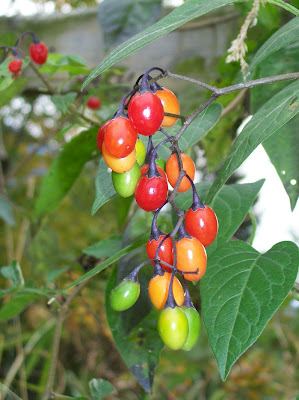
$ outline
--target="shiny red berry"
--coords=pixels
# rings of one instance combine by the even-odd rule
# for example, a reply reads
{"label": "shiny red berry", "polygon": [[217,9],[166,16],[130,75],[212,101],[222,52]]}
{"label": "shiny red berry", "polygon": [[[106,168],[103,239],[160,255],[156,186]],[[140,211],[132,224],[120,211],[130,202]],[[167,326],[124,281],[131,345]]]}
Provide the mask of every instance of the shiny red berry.
{"label": "shiny red berry", "polygon": [[48,53],[48,49],[44,42],[40,42],[38,43],[32,43],[29,50],[30,56],[32,60],[33,61],[37,64],[41,65],[45,63],[47,59]]}
{"label": "shiny red berry", "polygon": [[99,129],[97,135],[97,146],[100,152],[102,152],[102,148],[104,140],[105,133],[108,125],[110,122],[110,120],[107,120]]}
{"label": "shiny red berry", "polygon": [[162,206],[165,202],[167,198],[168,190],[168,184],[166,179],[159,177],[154,176],[151,178],[148,177],[148,175],[143,175],[140,179],[136,187],[135,192],[135,197],[136,201],[140,208],[146,211],[153,211]]}
{"label": "shiny red berry", "polygon": [[142,94],[138,93],[134,95],[129,104],[128,111],[128,115],[138,133],[142,135],[149,136],[155,133],[160,127],[164,117],[163,105],[159,97],[150,91],[147,91]]}
{"label": "shiny red berry", "polygon": [[18,59],[14,59],[10,61],[8,65],[8,69],[11,73],[16,74],[18,74],[20,72],[22,65],[22,60]]}
{"label": "shiny red berry", "polygon": [[[161,246],[159,250],[158,256],[161,260],[166,262],[171,265],[172,265],[173,261],[173,248],[172,241],[170,237],[166,238],[168,239],[165,239]],[[149,259],[155,259],[156,252],[159,245],[166,235],[162,233],[156,241],[154,238],[148,240],[146,247],[147,254]],[[164,270],[171,272],[172,270],[171,268],[166,266],[162,263],[161,262],[161,266],[162,266]],[[155,265],[154,261],[152,264]]]}
{"label": "shiny red berry", "polygon": [[137,138],[137,133],[132,124],[130,120],[125,117],[119,116],[119,117],[112,119],[106,129],[104,140],[105,145],[109,153],[113,156],[119,158],[123,158],[130,154],[134,149],[136,144]]}
{"label": "shiny red berry", "polygon": [[101,102],[99,98],[94,96],[90,96],[92,97],[89,97],[87,101],[87,105],[90,109],[94,109],[96,110],[100,108],[101,106]]}
{"label": "shiny red berry", "polygon": [[187,212],[185,218],[185,226],[186,230],[189,234],[197,239],[206,247],[212,243],[216,237],[218,230],[218,222],[217,217],[213,210],[210,207],[206,206],[203,208],[198,208],[194,212],[191,207]]}

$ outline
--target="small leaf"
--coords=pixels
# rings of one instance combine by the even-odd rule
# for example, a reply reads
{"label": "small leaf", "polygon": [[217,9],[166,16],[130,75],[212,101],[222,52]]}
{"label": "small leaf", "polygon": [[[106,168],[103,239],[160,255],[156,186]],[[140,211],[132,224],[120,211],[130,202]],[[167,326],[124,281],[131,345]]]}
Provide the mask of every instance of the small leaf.
{"label": "small leaf", "polygon": [[[221,115],[222,109],[221,104],[217,103],[213,103],[208,107],[198,116],[195,119],[190,125],[184,133],[179,140],[179,146],[181,151],[185,151],[189,147],[194,145],[208,133],[212,129],[219,119]],[[158,152],[159,156],[165,160],[169,157],[171,153],[169,149],[169,144],[167,143],[159,148]],[[155,146],[165,139],[165,136],[160,132],[156,132],[152,139],[154,146]],[[175,135],[179,130],[182,125],[178,121],[174,126],[169,129],[166,129],[167,133],[171,136]],[[148,137],[142,136],[140,138],[147,146]]]}
{"label": "small leaf", "polygon": [[0,193],[0,216],[7,224],[12,226],[13,225],[15,224],[15,220],[14,219],[11,205],[9,201],[4,195]]}
{"label": "small leaf", "polygon": [[122,0],[121,2],[118,0],[105,0],[98,6],[98,14],[99,22],[104,34],[105,45],[109,47],[113,47],[128,39],[156,21],[160,15],[161,9],[161,0]]}
{"label": "small leaf", "polygon": [[258,64],[259,64],[266,58],[271,54],[288,45],[294,42],[298,41],[299,33],[299,18],[294,18],[290,21],[284,25],[269,38],[259,49],[256,53],[251,62],[246,74],[247,80]]}
{"label": "small leaf", "polygon": [[202,311],[203,319],[211,347],[215,355],[222,379],[225,380],[231,367],[244,351],[256,341],[270,319],[286,297],[293,285],[298,271],[299,259],[298,247],[293,242],[281,242],[272,247],[266,254],[260,254],[253,248],[244,242],[234,241],[221,246],[209,257],[207,271],[201,282]]}
{"label": "small leaf", "polygon": [[7,303],[4,304],[0,310],[0,322],[7,320],[16,316],[20,314],[28,305],[30,303],[37,297],[37,295],[32,293],[30,294],[24,294],[16,295],[10,299]]}
{"label": "small leaf", "polygon": [[147,241],[149,236],[148,233],[142,236],[138,239],[121,250],[114,254],[110,257],[76,280],[71,283],[71,284],[59,291],[59,293],[62,293],[66,291],[84,281],[89,278],[94,276],[106,268],[111,265],[116,261],[133,250],[138,248],[145,244]]}
{"label": "small leaf", "polygon": [[96,194],[94,202],[92,207],[91,214],[94,215],[99,209],[101,207],[109,200],[117,194],[113,186],[112,180],[111,173],[108,173],[108,167],[102,157],[100,161],[95,181]]}
{"label": "small leaf", "polygon": [[82,58],[76,55],[71,55],[63,56],[54,53],[50,53],[47,58],[47,62],[40,67],[39,70],[42,73],[48,73],[53,74],[59,72],[68,72],[72,76],[78,75],[85,74],[89,73],[91,71],[85,66],[87,65],[86,61]]}
{"label": "small leaf", "polygon": [[89,382],[89,388],[92,400],[100,400],[111,393],[115,390],[114,386],[108,381],[103,379],[97,379],[95,378],[90,381]]}
{"label": "small leaf", "polygon": [[233,173],[253,151],[258,145],[268,138],[298,113],[299,109],[298,95],[299,93],[299,80],[289,85],[274,96],[256,112],[237,138],[228,155],[222,167],[209,192],[207,199],[209,204],[215,195],[221,188],[227,180]]}
{"label": "small leaf", "polygon": [[65,268],[61,268],[50,271],[46,274],[46,279],[47,283],[49,283],[53,282],[62,274],[68,269],[66,266]]}
{"label": "small leaf", "polygon": [[121,44],[106,58],[96,67],[83,83],[82,89],[92,80],[118,61],[139,49],[172,31],[182,25],[193,19],[205,14],[213,10],[223,6],[237,2],[238,0],[190,0],[176,8],[166,16],[153,25]]}
{"label": "small leaf", "polygon": [[112,254],[114,254],[121,250],[122,246],[122,237],[124,237],[120,234],[118,235],[114,235],[108,238],[102,240],[90,246],[83,250],[84,253],[92,256],[98,258],[102,258],[110,256]]}
{"label": "small leaf", "polygon": [[70,189],[83,168],[86,162],[90,160],[93,152],[96,148],[96,142],[97,128],[93,128],[82,132],[77,136],[73,138],[70,142],[66,143],[61,151],[53,162],[42,183],[40,192],[35,207],[36,216],[40,216],[53,210],[61,201]]}
{"label": "small leaf", "polygon": [[66,114],[70,105],[73,103],[77,95],[76,93],[72,92],[71,92],[64,95],[53,95],[51,98],[52,101],[55,105],[62,113],[62,114]]}
{"label": "small leaf", "polygon": [[10,266],[5,266],[0,268],[0,271],[3,277],[4,277],[11,280],[13,284],[13,287],[17,287],[19,288],[23,286],[24,286],[24,280],[21,268],[19,264],[15,259]]}

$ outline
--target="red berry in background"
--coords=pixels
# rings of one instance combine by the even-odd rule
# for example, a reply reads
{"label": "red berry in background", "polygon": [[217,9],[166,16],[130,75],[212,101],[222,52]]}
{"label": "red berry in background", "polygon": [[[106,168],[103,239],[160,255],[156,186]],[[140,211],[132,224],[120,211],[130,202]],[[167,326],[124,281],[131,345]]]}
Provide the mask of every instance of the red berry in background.
{"label": "red berry in background", "polygon": [[160,127],[164,117],[164,112],[162,103],[158,96],[151,92],[147,91],[143,93],[136,93],[132,98],[129,104],[128,111],[128,115],[134,126],[137,132],[142,135],[149,136],[155,133]]}
{"label": "red berry in background", "polygon": [[206,247],[212,243],[216,237],[218,230],[218,222],[217,217],[213,210],[209,206],[204,206],[204,208],[198,208],[194,211],[191,207],[187,212],[185,216],[185,226],[186,230],[189,234],[197,239]]}
{"label": "red berry in background", "polygon": [[101,102],[99,98],[94,96],[90,96],[92,97],[89,97],[87,101],[87,105],[89,108],[97,110],[98,109],[101,107]]}
{"label": "red berry in background", "polygon": [[102,148],[104,140],[104,138],[106,130],[107,127],[110,122],[110,120],[107,120],[99,129],[97,135],[97,146],[100,152],[102,152]]}
{"label": "red berry in background", "polygon": [[32,43],[29,50],[30,56],[32,60],[33,61],[37,64],[41,65],[45,63],[47,59],[48,53],[48,49],[44,42],[39,42],[37,43]]}
{"label": "red berry in background", "polygon": [[16,75],[19,74],[20,71],[22,66],[22,60],[18,59],[14,59],[10,61],[8,65],[8,70],[12,73]]}
{"label": "red berry in background", "polygon": [[106,129],[104,140],[104,142],[108,152],[113,156],[118,158],[122,158],[127,156],[134,150],[138,136],[136,131],[133,126],[131,122],[128,118],[121,116],[112,119]]}
{"label": "red berry in background", "polygon": [[[168,237],[162,244],[159,250],[158,256],[162,261],[166,262],[171,265],[173,264],[173,248],[172,241],[170,237]],[[149,259],[154,259],[155,257],[156,251],[159,245],[166,235],[162,233],[156,241],[154,238],[148,240],[146,247],[147,254]],[[172,270],[171,268],[166,266],[162,263],[161,264],[162,268],[167,271],[171,272]],[[154,261],[152,264],[155,265]]]}
{"label": "red berry in background", "polygon": [[153,211],[162,206],[165,202],[167,198],[168,190],[168,184],[165,178],[153,176],[152,178],[149,178],[147,174],[140,178],[135,190],[135,197],[136,201],[140,208],[146,211]]}

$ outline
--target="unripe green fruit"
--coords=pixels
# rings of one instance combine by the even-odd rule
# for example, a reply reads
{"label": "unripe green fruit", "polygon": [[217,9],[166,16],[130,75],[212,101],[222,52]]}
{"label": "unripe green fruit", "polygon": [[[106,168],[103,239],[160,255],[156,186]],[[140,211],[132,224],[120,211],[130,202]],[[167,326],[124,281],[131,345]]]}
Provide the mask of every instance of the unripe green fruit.
{"label": "unripe green fruit", "polygon": [[140,168],[138,164],[136,163],[135,163],[132,169],[124,173],[117,173],[113,171],[112,174],[112,179],[113,185],[116,191],[120,196],[125,197],[129,197],[133,195],[135,191],[136,186],[141,176]]}
{"label": "unripe green fruit", "polygon": [[155,161],[157,165],[159,165],[165,172],[166,166],[166,162],[163,160],[165,159],[159,158],[157,159],[155,160],[157,161]]}
{"label": "unripe green fruit", "polygon": [[173,350],[177,350],[181,349],[187,340],[189,328],[188,327],[188,321],[186,316],[184,312],[178,307],[173,308],[169,307],[162,310],[160,313],[158,320],[158,331],[162,340],[167,347]]}
{"label": "unripe green fruit", "polygon": [[196,309],[192,307],[188,308],[184,306],[181,309],[185,314],[187,318],[189,327],[189,331],[188,336],[185,343],[182,348],[182,350],[188,351],[189,350],[194,346],[198,339],[200,332],[200,328],[201,324],[200,321],[200,317]]}
{"label": "unripe green fruit", "polygon": [[135,146],[136,152],[136,160],[139,166],[141,166],[144,164],[146,156],[146,149],[144,143],[139,139],[138,138]]}
{"label": "unripe green fruit", "polygon": [[140,286],[139,282],[134,282],[129,279],[124,279],[113,289],[110,295],[110,300],[111,306],[114,310],[118,311],[122,311],[126,310],[132,306],[137,300],[139,296],[140,292]]}

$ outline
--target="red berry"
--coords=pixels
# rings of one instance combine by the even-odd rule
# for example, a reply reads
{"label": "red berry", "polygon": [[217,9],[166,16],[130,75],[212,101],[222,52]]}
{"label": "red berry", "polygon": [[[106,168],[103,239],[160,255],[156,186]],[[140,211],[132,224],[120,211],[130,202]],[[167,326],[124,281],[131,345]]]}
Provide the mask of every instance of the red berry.
{"label": "red berry", "polygon": [[10,61],[8,65],[8,69],[11,73],[16,74],[18,74],[21,69],[22,65],[22,60],[18,59],[14,59]]}
{"label": "red berry", "polygon": [[185,218],[185,227],[187,232],[192,236],[196,238],[206,247],[212,243],[216,237],[218,229],[218,222],[217,217],[213,210],[209,207],[205,205],[205,208],[199,208],[194,212],[191,207],[187,212]]}
{"label": "red berry", "polygon": [[114,157],[121,158],[125,157],[131,153],[134,149],[136,144],[137,138],[137,133],[132,124],[130,120],[124,117],[120,116],[111,120],[109,124],[106,129],[105,137],[104,138],[104,142],[108,152]]}
{"label": "red berry", "polygon": [[48,49],[44,42],[40,42],[38,43],[32,43],[29,50],[30,56],[32,60],[33,61],[37,64],[41,65],[45,63],[47,59],[48,53]]}
{"label": "red berry", "polygon": [[163,106],[161,101],[158,96],[151,92],[147,91],[142,94],[137,93],[133,96],[129,104],[128,111],[128,115],[134,126],[137,132],[142,135],[149,136],[155,133],[160,127],[163,120],[164,116]]}
{"label": "red berry", "polygon": [[87,106],[92,109],[99,109],[101,107],[101,103],[100,99],[94,96],[92,96],[88,98],[87,102]]}
{"label": "red berry", "polygon": [[165,202],[167,198],[168,190],[168,185],[167,180],[161,177],[155,177],[149,178],[148,175],[143,175],[140,179],[136,187],[135,192],[135,197],[136,201],[140,208],[146,211],[153,211],[162,206]]}
{"label": "red berry", "polygon": [[107,120],[99,129],[97,135],[97,146],[100,152],[102,152],[102,148],[104,140],[105,133],[108,125],[110,122],[110,120]]}
{"label": "red berry", "polygon": [[[178,162],[176,154],[172,154],[168,159],[166,163],[166,172],[169,183],[174,188],[179,177],[179,172],[180,174]],[[181,156],[182,164],[183,168],[191,179],[193,182],[195,174],[195,165],[192,159],[187,155],[181,152]],[[187,177],[183,177],[183,178],[178,188],[178,192],[186,192],[191,186],[191,184]]]}
{"label": "red berry", "polygon": [[[170,237],[168,237],[162,244],[159,250],[158,256],[161,260],[166,262],[171,265],[173,264],[173,248],[172,241]],[[158,246],[165,237],[167,235],[163,234],[162,233],[156,241],[153,237],[153,239],[149,239],[146,245],[146,249],[147,253],[149,259],[154,259]],[[171,272],[173,270],[161,263],[161,267],[162,266],[164,270]],[[152,262],[153,266],[156,263]]]}
{"label": "red berry", "polygon": [[[197,239],[193,237],[189,238],[185,237],[176,242],[177,258],[177,267],[180,271],[187,272],[194,272],[196,273],[184,274],[185,279],[191,281],[197,281],[202,278],[206,271],[207,259],[206,252],[204,246]],[[198,273],[195,272],[198,268]]]}

